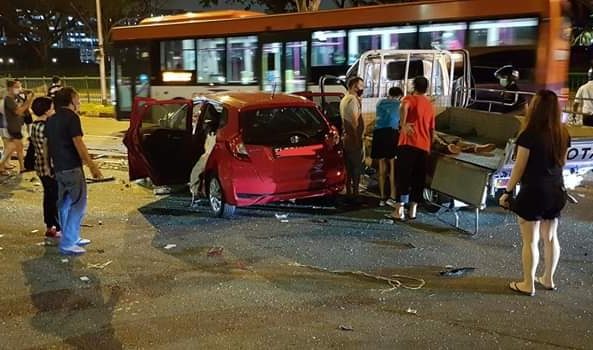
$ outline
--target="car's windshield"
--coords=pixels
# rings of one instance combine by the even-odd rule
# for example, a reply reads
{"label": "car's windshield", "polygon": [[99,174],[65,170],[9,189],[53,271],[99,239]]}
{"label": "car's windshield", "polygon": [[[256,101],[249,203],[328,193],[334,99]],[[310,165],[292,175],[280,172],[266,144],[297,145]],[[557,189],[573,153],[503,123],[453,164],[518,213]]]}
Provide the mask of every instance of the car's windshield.
{"label": "car's windshield", "polygon": [[328,130],[328,125],[322,116],[318,113],[317,109],[310,107],[285,107],[281,108],[270,108],[247,111],[241,113],[240,122],[242,130],[243,141],[247,144],[279,147],[308,145],[323,142],[325,135]]}

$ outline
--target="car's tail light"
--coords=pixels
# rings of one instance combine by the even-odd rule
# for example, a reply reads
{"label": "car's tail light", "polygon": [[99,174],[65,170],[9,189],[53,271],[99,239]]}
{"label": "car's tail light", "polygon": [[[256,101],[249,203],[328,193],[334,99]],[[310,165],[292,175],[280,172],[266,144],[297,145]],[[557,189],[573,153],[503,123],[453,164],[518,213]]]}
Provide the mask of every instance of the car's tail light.
{"label": "car's tail light", "polygon": [[227,143],[229,150],[235,158],[242,160],[245,160],[249,158],[249,155],[245,146],[239,134],[238,134],[232,138]]}
{"label": "car's tail light", "polygon": [[335,146],[339,144],[340,140],[340,135],[336,127],[332,125],[333,126],[330,126],[329,132],[327,136],[327,141],[329,145]]}

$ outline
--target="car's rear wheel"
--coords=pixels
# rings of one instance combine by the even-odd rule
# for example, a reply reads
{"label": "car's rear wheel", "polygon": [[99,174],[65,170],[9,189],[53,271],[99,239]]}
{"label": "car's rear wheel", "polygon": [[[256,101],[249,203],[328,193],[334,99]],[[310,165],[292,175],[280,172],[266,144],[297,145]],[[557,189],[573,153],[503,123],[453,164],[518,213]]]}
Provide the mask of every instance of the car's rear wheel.
{"label": "car's rear wheel", "polygon": [[212,176],[209,180],[208,185],[208,198],[210,205],[212,211],[215,216],[225,218],[230,218],[234,215],[236,207],[225,202],[223,189],[220,182],[216,176]]}

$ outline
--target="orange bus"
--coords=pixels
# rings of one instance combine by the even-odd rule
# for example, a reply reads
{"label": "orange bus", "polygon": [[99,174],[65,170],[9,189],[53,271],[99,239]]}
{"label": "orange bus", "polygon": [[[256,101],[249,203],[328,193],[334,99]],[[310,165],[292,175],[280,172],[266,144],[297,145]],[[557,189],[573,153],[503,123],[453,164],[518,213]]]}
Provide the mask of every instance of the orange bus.
{"label": "orange bus", "polygon": [[478,85],[497,83],[492,73],[499,67],[510,64],[520,71],[522,91],[545,87],[558,91],[565,87],[569,60],[570,21],[565,17],[567,0],[441,0],[297,13],[269,15],[250,11],[216,11],[149,18],[134,26],[114,27],[109,35],[113,44],[112,67],[112,94],[115,98],[118,118],[127,118],[131,110],[133,98],[137,96],[165,99],[184,97],[220,90],[256,90],[293,92],[314,89],[323,74],[344,75],[363,52],[376,49],[466,49],[470,52],[474,82]]}

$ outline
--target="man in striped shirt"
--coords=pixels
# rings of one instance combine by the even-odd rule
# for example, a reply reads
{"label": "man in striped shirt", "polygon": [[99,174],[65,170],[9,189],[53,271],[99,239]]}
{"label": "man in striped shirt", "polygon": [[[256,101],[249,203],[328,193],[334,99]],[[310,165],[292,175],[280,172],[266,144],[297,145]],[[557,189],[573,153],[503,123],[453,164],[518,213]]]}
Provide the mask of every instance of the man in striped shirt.
{"label": "man in striped shirt", "polygon": [[46,242],[55,245],[59,240],[61,236],[61,231],[58,218],[57,202],[58,200],[58,186],[49,160],[47,148],[47,138],[45,135],[45,128],[46,120],[54,114],[53,103],[51,98],[47,97],[37,97],[32,104],[32,109],[37,118],[32,124],[31,133],[31,143],[35,151],[35,170],[42,183],[44,191],[43,204],[44,220],[47,228],[46,233]]}

